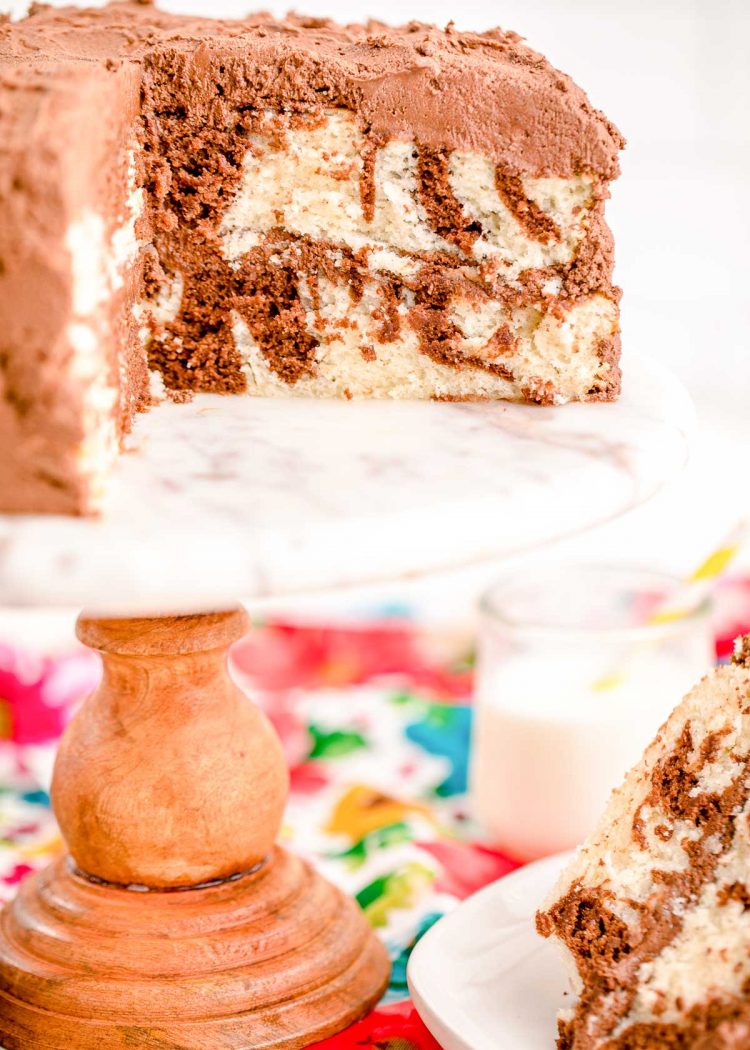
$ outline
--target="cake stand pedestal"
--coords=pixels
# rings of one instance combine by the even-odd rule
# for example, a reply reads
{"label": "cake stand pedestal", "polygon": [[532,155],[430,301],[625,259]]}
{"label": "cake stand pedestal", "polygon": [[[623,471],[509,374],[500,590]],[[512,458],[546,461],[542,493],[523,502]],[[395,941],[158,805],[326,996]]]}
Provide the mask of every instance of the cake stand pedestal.
{"label": "cake stand pedestal", "polygon": [[244,610],[171,617],[112,620],[80,617],[78,638],[103,654],[104,680],[69,727],[59,749],[53,786],[53,807],[71,854],[25,882],[15,901],[4,910],[0,930],[0,1043],[8,1050],[238,1050],[305,1047],[350,1025],[380,998],[388,981],[389,963],[385,950],[356,905],[299,859],[274,845],[286,800],[287,774],[281,747],[265,717],[228,678],[225,650],[249,628]]}
{"label": "cake stand pedestal", "polygon": [[0,518],[0,605],[88,606],[77,625],[80,639],[103,654],[105,678],[62,739],[54,780],[53,803],[70,855],[26,883],[0,917],[0,1044],[7,1050],[264,1050],[305,1047],[345,1027],[377,1001],[389,977],[386,953],[355,905],[301,861],[274,846],[288,784],[280,745],[262,715],[227,677],[226,650],[249,626],[236,596],[258,599],[404,577],[530,549],[621,514],[657,491],[686,461],[693,414],[688,397],[669,372],[639,358],[625,367],[625,395],[614,405],[570,405],[560,409],[510,405],[271,402],[204,396],[187,405],[162,405],[139,420],[133,438],[139,452],[121,459],[106,512],[98,521],[32,517]]}

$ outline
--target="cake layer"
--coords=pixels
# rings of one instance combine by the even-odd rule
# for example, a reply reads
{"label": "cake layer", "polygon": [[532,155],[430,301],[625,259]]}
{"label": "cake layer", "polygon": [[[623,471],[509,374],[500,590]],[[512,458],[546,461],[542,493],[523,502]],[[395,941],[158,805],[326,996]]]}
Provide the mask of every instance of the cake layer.
{"label": "cake layer", "polygon": [[733,665],[720,668],[698,685],[675,711],[644,756],[612,798],[600,824],[561,877],[537,921],[541,934],[557,938],[576,972],[579,997],[576,1007],[560,1016],[560,1050],[632,1050],[685,1047],[709,1050],[750,1045],[750,704],[750,640],[744,640]]}
{"label": "cake layer", "polygon": [[[602,215],[609,181],[618,174],[619,134],[571,81],[508,32],[460,33],[414,23],[396,30],[377,24],[341,27],[325,20],[255,16],[236,23],[177,16],[128,0],[95,10],[33,8],[27,20],[0,24],[0,170],[3,254],[14,261],[0,275],[8,318],[0,359],[6,392],[0,426],[14,438],[0,502],[4,510],[91,510],[133,411],[148,404],[147,367],[155,390],[352,397],[509,398],[551,403],[615,397],[619,388],[618,293],[612,286],[612,240]],[[58,307],[40,322],[35,305],[50,295],[49,259],[60,289]]]}

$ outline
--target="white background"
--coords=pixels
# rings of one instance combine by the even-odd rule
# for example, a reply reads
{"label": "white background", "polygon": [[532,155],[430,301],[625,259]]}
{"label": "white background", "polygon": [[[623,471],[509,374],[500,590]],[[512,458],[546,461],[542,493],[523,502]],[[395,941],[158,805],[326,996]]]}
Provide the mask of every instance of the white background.
{"label": "white background", "polygon": [[[304,0],[304,11],[352,22],[374,14],[383,21],[402,22],[414,18],[443,24],[452,18],[460,28],[481,29],[497,24],[514,29],[575,79],[628,138],[621,179],[614,187],[608,213],[617,243],[617,279],[623,288],[623,336],[625,363],[630,348],[658,356],[686,382],[698,407],[700,432],[691,466],[664,497],[580,541],[559,546],[554,555],[624,557],[685,571],[750,505],[750,305],[747,253],[750,240],[750,2],[739,0],[508,0],[500,4],[467,0]],[[217,15],[239,15],[252,8],[235,0],[164,0],[163,7]],[[462,589],[479,587],[495,570],[489,566]],[[287,3],[265,4],[281,15]]]}

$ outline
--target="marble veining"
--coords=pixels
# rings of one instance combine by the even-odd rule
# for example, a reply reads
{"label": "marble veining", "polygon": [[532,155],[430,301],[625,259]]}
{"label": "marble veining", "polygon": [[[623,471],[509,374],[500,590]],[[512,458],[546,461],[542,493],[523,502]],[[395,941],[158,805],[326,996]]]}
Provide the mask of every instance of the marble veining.
{"label": "marble veining", "polygon": [[0,603],[8,605],[82,605],[100,612],[139,613],[215,607],[240,597],[250,599],[403,577],[527,550],[619,515],[654,494],[686,462],[694,412],[685,390],[664,367],[639,356],[625,360],[623,397],[615,404],[572,404],[559,408],[497,403],[288,401],[200,395],[187,405],[163,404],[141,417],[113,476],[104,516],[94,521],[56,517],[0,517]]}

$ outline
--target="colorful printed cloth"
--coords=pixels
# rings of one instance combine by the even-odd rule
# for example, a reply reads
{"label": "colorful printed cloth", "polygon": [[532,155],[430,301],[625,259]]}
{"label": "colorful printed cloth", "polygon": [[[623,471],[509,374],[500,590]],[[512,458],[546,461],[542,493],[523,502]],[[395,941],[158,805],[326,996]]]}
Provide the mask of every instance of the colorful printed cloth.
{"label": "colorful printed cloth", "polygon": [[[472,663],[469,648],[454,638],[426,635],[402,622],[348,630],[270,624],[253,632],[232,651],[233,671],[239,681],[267,711],[282,739],[292,771],[292,790],[281,836],[285,844],[311,859],[321,871],[355,897],[388,947],[394,965],[390,988],[381,1006],[360,1023],[318,1046],[327,1050],[372,1046],[384,1050],[435,1050],[436,1046],[408,999],[405,970],[413,945],[441,916],[478,889],[514,869],[515,863],[483,841],[465,810],[471,718]],[[0,645],[0,783],[0,901],[8,899],[24,876],[45,864],[62,846],[43,786],[48,782],[55,740],[72,711],[98,680],[98,659],[83,649],[55,659]],[[750,627],[750,578],[724,587],[717,630],[717,655],[725,658],[735,635]]]}

